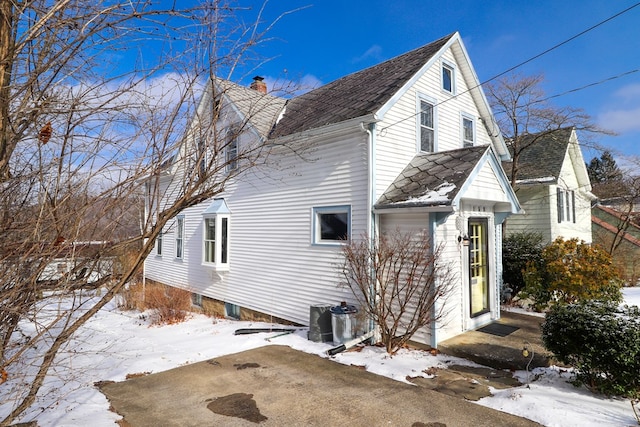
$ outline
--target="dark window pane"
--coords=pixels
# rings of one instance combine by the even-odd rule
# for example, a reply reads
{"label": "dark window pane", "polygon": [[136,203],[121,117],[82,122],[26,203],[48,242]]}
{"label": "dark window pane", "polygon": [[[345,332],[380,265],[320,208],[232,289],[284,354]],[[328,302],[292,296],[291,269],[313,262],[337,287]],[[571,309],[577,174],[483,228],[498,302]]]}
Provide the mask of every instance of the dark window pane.
{"label": "dark window pane", "polygon": [[323,213],[319,215],[320,225],[320,240],[348,240],[348,212],[343,212],[341,213]]}

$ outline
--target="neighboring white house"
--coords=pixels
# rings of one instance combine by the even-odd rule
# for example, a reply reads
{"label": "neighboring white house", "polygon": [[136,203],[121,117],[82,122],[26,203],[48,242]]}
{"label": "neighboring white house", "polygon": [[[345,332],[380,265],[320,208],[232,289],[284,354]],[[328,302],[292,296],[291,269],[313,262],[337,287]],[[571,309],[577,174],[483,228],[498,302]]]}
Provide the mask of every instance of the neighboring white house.
{"label": "neighboring white house", "polygon": [[[549,243],[559,237],[566,239],[576,238],[587,243],[592,243],[591,220],[591,202],[597,198],[591,192],[591,185],[576,133],[575,128],[564,128],[544,134],[541,138],[536,134],[529,137],[540,139],[523,150],[519,158],[515,189],[525,214],[512,217],[506,223],[506,234],[526,231],[540,233],[545,243]],[[503,164],[506,173],[511,174],[512,168],[508,161]]]}
{"label": "neighboring white house", "polygon": [[[355,302],[350,290],[340,286],[337,267],[345,240],[397,229],[432,235],[433,246],[444,245],[445,260],[456,268],[456,287],[447,301],[447,318],[414,336],[416,341],[436,347],[442,340],[484,325],[500,317],[499,295],[501,272],[501,225],[505,218],[521,209],[500,162],[511,158],[501,135],[486,131],[497,127],[459,33],[453,33],[425,46],[348,76],[289,100],[266,95],[262,81],[254,82],[257,91],[217,79],[204,95],[199,112],[220,108],[230,114],[219,114],[220,126],[233,126],[234,121],[246,120],[250,128],[227,150],[226,159],[235,168],[234,151],[262,138],[272,150],[268,164],[242,172],[218,197],[184,210],[164,229],[160,254],[152,253],[145,262],[145,277],[224,303],[226,315],[244,318],[244,313],[260,313],[301,324],[309,324],[310,305]],[[184,148],[161,181],[166,197],[177,191],[184,176]],[[212,103],[212,91],[224,95]],[[187,137],[184,147],[198,143]]]}

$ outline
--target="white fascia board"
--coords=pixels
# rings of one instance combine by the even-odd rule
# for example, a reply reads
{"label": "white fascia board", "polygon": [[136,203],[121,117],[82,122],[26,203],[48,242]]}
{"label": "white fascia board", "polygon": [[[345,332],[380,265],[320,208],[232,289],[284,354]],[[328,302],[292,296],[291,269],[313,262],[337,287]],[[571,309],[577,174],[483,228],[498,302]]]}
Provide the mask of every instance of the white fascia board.
{"label": "white fascia board", "polygon": [[[489,123],[491,128],[496,130],[495,134],[487,129],[490,137],[493,141],[501,161],[510,160],[511,156],[505,141],[499,129],[485,94],[461,37],[456,33],[457,38],[463,58],[456,58],[457,62],[463,62],[467,64],[462,73],[469,88],[470,93],[481,113],[481,117],[486,127]],[[453,50],[454,55],[457,53]]]}
{"label": "white fascia board", "polygon": [[488,148],[483,156],[478,162],[471,173],[458,192],[452,203],[455,206],[459,206],[461,200],[480,172],[484,165],[488,163],[491,167],[498,180],[499,184],[507,196],[507,198],[511,207],[511,213],[516,214],[522,212],[522,208],[513,188],[511,186],[508,178],[502,167],[492,146],[488,146]]}
{"label": "white fascia board", "polygon": [[381,121],[384,117],[384,116],[403,95],[422,77],[429,68],[431,68],[450,47],[456,40],[460,40],[460,36],[457,31],[442,48],[437,53],[432,56],[430,60],[421,67],[419,71],[402,86],[375,114],[375,117]]}

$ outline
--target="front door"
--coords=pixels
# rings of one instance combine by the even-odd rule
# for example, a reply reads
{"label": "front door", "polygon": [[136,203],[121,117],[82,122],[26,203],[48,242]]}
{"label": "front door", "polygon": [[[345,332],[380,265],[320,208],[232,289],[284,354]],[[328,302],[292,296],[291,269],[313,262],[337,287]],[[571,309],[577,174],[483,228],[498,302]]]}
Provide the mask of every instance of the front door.
{"label": "front door", "polygon": [[471,218],[469,221],[469,260],[470,278],[469,282],[470,288],[470,313],[471,317],[476,317],[489,311],[489,273],[488,264],[489,260],[487,231],[488,225],[488,220],[483,218]]}

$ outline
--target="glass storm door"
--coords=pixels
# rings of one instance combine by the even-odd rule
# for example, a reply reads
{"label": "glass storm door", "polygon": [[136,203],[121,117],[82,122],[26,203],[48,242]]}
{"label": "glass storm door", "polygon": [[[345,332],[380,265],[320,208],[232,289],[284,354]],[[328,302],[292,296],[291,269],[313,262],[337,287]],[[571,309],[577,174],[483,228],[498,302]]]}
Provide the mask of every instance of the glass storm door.
{"label": "glass storm door", "polygon": [[477,316],[489,311],[489,293],[488,242],[487,235],[488,219],[469,219],[469,236],[470,242],[469,247],[470,293],[470,313],[471,317]]}

